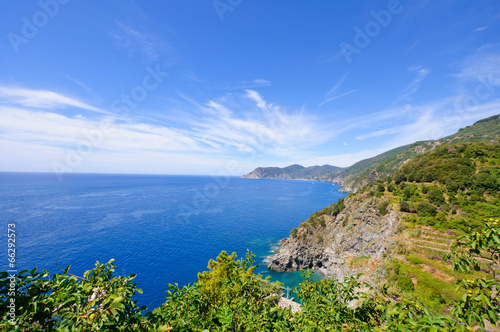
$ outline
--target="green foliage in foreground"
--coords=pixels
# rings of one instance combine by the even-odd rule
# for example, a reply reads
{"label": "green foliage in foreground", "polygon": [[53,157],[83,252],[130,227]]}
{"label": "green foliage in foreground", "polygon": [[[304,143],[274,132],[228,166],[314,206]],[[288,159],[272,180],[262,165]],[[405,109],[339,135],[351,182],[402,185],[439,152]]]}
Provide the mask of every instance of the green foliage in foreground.
{"label": "green foliage in foreground", "polygon": [[[436,315],[417,302],[406,300],[391,303],[373,289],[368,294],[357,290],[370,287],[354,277],[347,278],[342,282],[333,279],[325,279],[315,283],[310,279],[311,271],[303,273],[308,278],[295,290],[302,302],[302,310],[294,314],[289,310],[277,307],[278,295],[281,285],[269,282],[254,274],[254,255],[248,252],[245,259],[236,260],[236,255],[223,252],[216,259],[209,262],[209,271],[200,273],[195,284],[182,287],[168,285],[167,300],[163,305],[145,314],[146,307],[138,307],[131,297],[141,291],[133,281],[134,275],[128,277],[114,276],[114,266],[111,260],[108,264],[97,263],[95,268],[84,273],[83,277],[73,276],[67,267],[62,274],[55,274],[50,278],[48,271],[22,271],[15,280],[16,288],[15,295],[9,294],[11,280],[6,272],[0,273],[0,330],[5,331],[466,331],[476,325],[484,326],[484,320],[496,324],[500,319],[500,280],[500,221],[488,221],[482,230],[459,237],[454,251],[444,258],[453,260],[453,269],[463,271],[480,268],[477,255],[491,259],[489,278],[468,280],[460,280],[457,289],[465,290],[464,295],[454,305],[451,315]],[[16,299],[15,325],[11,325],[9,304],[12,298]],[[404,278],[397,282],[405,283]],[[350,306],[354,302],[358,307]]]}

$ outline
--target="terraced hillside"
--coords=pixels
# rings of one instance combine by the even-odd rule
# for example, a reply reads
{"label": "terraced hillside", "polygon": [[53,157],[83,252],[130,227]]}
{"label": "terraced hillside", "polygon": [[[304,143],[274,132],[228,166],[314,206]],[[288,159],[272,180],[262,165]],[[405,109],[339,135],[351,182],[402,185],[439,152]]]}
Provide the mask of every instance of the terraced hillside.
{"label": "terraced hillside", "polygon": [[386,264],[388,285],[387,294],[394,298],[415,298],[433,310],[445,313],[451,310],[453,302],[457,301],[463,294],[463,292],[455,292],[458,279],[465,279],[486,278],[488,271],[487,267],[491,260],[484,258],[478,258],[482,263],[481,271],[475,271],[467,273],[452,272],[452,266],[450,261],[443,261],[443,257],[451,252],[451,248],[457,239],[458,233],[451,230],[443,231],[437,230],[432,227],[412,224],[407,224],[402,228],[405,228],[397,238],[392,257]]}

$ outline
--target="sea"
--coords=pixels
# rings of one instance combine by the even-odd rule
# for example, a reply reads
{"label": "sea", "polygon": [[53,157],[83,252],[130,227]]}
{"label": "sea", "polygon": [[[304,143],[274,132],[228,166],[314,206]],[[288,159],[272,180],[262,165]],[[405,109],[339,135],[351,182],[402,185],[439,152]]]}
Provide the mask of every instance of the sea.
{"label": "sea", "polygon": [[135,281],[144,293],[135,297],[139,305],[146,305],[149,311],[165,302],[165,292],[169,283],[181,286],[194,283],[198,273],[207,270],[208,260],[216,258],[221,251],[236,252],[239,257],[244,257],[247,249],[256,254],[257,272],[289,287],[295,287],[302,281],[301,272],[277,273],[267,269],[265,260],[282,239],[288,237],[291,230],[316,211],[347,195],[337,191],[341,188],[331,183],[310,181],[245,179],[235,177],[99,174],[65,174],[62,179],[51,173],[0,173],[0,236],[5,252],[0,271],[10,270],[7,259],[7,240],[8,224],[15,224],[16,244],[15,270],[47,269],[51,274],[63,272],[58,268],[71,266],[69,272],[78,275],[94,267],[96,261],[105,263],[114,258],[116,266],[115,275],[137,274]]}

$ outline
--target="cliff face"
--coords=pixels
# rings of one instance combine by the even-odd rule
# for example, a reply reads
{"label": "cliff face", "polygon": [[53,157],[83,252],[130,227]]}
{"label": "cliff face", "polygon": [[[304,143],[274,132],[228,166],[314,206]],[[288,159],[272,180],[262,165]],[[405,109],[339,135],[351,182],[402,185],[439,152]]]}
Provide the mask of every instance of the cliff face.
{"label": "cliff face", "polygon": [[296,232],[293,231],[290,237],[281,241],[275,255],[270,257],[267,262],[267,267],[273,270],[289,272],[307,268],[313,268],[320,272],[323,276],[336,278],[342,280],[347,276],[359,273],[364,273],[364,279],[369,281],[372,273],[376,270],[383,254],[387,252],[399,223],[397,211],[390,211],[384,216],[379,213],[379,208],[383,200],[362,196],[350,196],[345,201],[345,207],[337,216],[325,215],[320,216],[314,221],[303,222]]}

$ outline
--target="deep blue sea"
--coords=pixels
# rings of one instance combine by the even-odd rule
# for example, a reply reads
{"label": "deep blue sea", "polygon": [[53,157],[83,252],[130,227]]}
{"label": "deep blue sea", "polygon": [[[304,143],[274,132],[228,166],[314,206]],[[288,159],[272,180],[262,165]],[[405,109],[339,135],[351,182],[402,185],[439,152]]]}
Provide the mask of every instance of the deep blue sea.
{"label": "deep blue sea", "polygon": [[[96,261],[106,262],[113,257],[117,266],[116,273],[120,275],[137,274],[136,282],[145,293],[136,297],[139,303],[152,309],[165,302],[166,283],[188,284],[195,282],[198,272],[206,270],[208,261],[223,250],[243,256],[248,249],[257,254],[258,272],[295,287],[300,280],[300,273],[277,273],[267,270],[263,261],[282,238],[288,237],[290,230],[313,213],[345,196],[337,191],[340,187],[324,182],[281,180],[256,180],[231,177],[146,175],[66,174],[61,183],[54,174],[24,173],[0,173],[0,219],[3,231],[0,239],[7,245],[7,223],[16,223],[17,247],[16,270],[36,268],[49,270],[51,274],[61,272],[54,262],[63,267],[71,265],[70,272],[79,275],[93,267]],[[7,270],[7,251],[0,269]]]}

